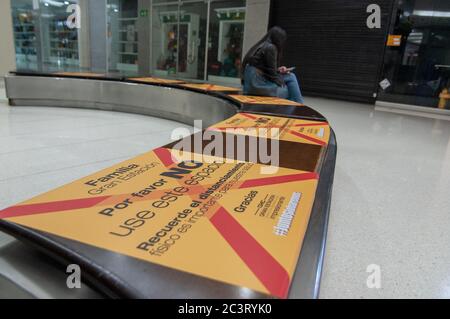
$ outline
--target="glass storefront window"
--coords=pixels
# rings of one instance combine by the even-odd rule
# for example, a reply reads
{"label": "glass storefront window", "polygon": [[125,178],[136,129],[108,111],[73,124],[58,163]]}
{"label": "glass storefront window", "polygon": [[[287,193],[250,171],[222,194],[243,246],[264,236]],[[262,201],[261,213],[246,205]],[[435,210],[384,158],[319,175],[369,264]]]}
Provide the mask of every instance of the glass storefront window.
{"label": "glass storefront window", "polygon": [[108,0],[107,8],[108,12],[108,31],[109,71],[129,72],[138,72],[138,31],[137,27],[138,13],[138,0]]}
{"label": "glass storefront window", "polygon": [[208,7],[205,1],[198,2],[181,3],[174,5],[161,5],[155,4],[153,7],[153,14],[152,37],[153,73],[158,76],[176,76],[180,78],[204,80],[205,51],[207,26],[206,26]]}
{"label": "glass storefront window", "polygon": [[41,1],[39,6],[40,10],[40,23],[43,65],[51,68],[62,69],[79,68],[80,64],[79,59],[78,28],[69,29],[66,24],[67,23],[68,13],[66,12],[67,4],[77,4],[77,1],[65,1],[67,3],[55,1]]}
{"label": "glass storefront window", "polygon": [[33,0],[25,0],[23,1],[13,1],[11,4],[14,36],[16,52],[16,64],[18,69],[37,69],[37,39],[36,37],[37,33],[35,21],[35,14],[33,8]]}
{"label": "glass storefront window", "polygon": [[56,70],[63,69],[78,69],[80,65],[80,58],[78,38],[78,28],[71,29],[67,27],[66,23],[68,19],[67,6],[71,4],[77,4],[78,2],[73,0],[67,1],[23,0],[13,0],[11,4],[12,11],[14,35],[16,52],[16,63],[18,69],[31,69],[35,70],[40,69]]}
{"label": "glass storefront window", "polygon": [[[151,0],[147,1],[131,0],[106,0],[105,4],[91,0],[12,0],[12,12],[13,16],[18,68],[51,71],[65,70],[70,71],[93,69],[128,74],[149,74],[159,77],[174,77],[186,79],[239,85],[246,10],[246,0]],[[77,3],[82,16],[79,29],[68,27],[67,23],[70,13],[68,6]]]}
{"label": "glass storefront window", "polygon": [[245,19],[245,1],[220,1],[211,3],[211,8],[208,55],[208,80],[216,82],[225,82],[239,84],[240,80],[241,65]]}
{"label": "glass storefront window", "polygon": [[152,11],[152,33],[151,37],[152,53],[152,73],[157,76],[177,76],[178,54],[178,5],[154,5]]}
{"label": "glass storefront window", "polygon": [[179,31],[178,68],[178,76],[183,78],[198,79],[203,80],[204,78],[205,49],[206,45],[207,13],[207,3],[203,1],[202,2],[192,3],[182,3],[180,7]]}
{"label": "glass storefront window", "polygon": [[396,14],[391,31],[391,38],[397,36],[397,41],[390,40],[386,49],[382,78],[385,82],[384,89],[380,89],[379,100],[407,104],[411,104],[430,107],[450,108],[449,102],[439,98],[450,88],[450,2],[446,0],[433,0],[429,1],[413,0],[397,0]]}
{"label": "glass storefront window", "polygon": [[245,21],[245,0],[168,2],[159,0],[153,2],[152,19],[152,73],[158,76],[175,76],[179,78],[194,79],[233,84],[239,84]]}

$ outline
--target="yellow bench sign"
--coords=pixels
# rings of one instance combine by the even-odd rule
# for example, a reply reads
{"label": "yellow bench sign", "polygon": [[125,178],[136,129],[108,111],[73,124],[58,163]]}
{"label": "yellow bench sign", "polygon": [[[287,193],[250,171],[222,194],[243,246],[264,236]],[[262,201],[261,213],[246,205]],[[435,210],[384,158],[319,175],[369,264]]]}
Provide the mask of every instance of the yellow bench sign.
{"label": "yellow bench sign", "polygon": [[[0,212],[0,218],[37,230],[207,278],[250,289],[281,298],[287,297],[309,220],[319,178],[317,167],[330,136],[328,123],[246,114],[238,114],[228,120],[218,124],[209,129],[229,136],[227,129],[239,128],[242,135],[253,135],[255,128],[276,128],[279,134],[270,138],[279,140],[281,150],[290,150],[280,155],[284,159],[273,173],[264,173],[264,164],[202,154],[201,160],[197,160],[195,154],[188,151],[179,152],[171,145],[154,150]],[[297,154],[312,153],[311,158],[288,158],[294,155],[297,147],[301,149]],[[306,171],[301,167],[312,167]],[[306,148],[312,152],[302,152]]]}

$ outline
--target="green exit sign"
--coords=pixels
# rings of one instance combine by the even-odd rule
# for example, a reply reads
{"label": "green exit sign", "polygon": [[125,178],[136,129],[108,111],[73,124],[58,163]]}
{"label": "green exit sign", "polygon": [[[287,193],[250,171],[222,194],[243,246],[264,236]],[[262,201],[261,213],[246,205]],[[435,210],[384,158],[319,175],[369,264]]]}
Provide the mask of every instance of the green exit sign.
{"label": "green exit sign", "polygon": [[147,9],[144,9],[140,10],[140,17],[148,17],[148,11]]}

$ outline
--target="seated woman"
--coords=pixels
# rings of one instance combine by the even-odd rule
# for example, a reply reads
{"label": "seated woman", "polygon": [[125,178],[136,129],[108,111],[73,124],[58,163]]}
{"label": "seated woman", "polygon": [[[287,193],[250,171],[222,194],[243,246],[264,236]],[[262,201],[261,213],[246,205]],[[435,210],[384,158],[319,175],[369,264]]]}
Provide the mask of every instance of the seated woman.
{"label": "seated woman", "polygon": [[243,76],[244,94],[249,95],[268,96],[284,98],[300,103],[304,102],[298,82],[297,77],[284,66],[279,67],[287,36],[286,32],[281,27],[272,27],[269,31],[258,43],[251,48],[245,57],[242,65],[244,72]]}

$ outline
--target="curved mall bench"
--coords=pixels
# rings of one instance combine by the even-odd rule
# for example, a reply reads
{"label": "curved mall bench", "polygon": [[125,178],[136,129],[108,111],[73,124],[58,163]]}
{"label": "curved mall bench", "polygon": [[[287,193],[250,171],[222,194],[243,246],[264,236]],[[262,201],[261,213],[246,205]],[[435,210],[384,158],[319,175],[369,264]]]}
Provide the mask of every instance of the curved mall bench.
{"label": "curved mall bench", "polygon": [[[44,73],[16,71],[5,78],[7,96],[11,106],[48,106],[85,108],[135,113],[154,116],[192,125],[194,120],[203,120],[205,130],[102,171],[15,206],[0,211],[0,229],[22,241],[39,249],[64,264],[79,264],[85,281],[109,297],[148,298],[318,298],[337,150],[335,135],[324,117],[309,107],[281,99],[244,96],[235,88],[148,77],[125,78],[121,76],[90,73]],[[279,148],[279,160],[275,170],[256,152],[265,145]],[[216,146],[235,151],[220,155],[202,135],[213,135]],[[176,152],[179,143],[195,145],[193,149]],[[273,129],[278,129],[278,135],[260,135]]]}

